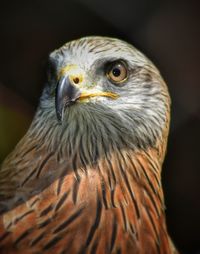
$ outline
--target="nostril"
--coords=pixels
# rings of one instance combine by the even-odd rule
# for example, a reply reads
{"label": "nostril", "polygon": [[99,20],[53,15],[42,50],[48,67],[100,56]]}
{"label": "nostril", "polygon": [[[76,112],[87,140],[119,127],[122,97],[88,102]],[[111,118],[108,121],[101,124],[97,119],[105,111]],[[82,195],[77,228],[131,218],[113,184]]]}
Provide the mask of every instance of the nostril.
{"label": "nostril", "polygon": [[73,82],[76,84],[78,84],[80,81],[78,77],[74,77],[76,78],[73,78]]}

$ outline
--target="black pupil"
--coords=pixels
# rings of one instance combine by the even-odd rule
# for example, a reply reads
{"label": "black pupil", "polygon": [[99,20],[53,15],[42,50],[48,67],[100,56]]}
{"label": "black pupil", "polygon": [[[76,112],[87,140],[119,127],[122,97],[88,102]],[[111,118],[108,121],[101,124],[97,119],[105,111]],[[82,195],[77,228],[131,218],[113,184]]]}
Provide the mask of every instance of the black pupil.
{"label": "black pupil", "polygon": [[112,69],[112,73],[115,77],[119,77],[121,73],[120,69],[117,67],[116,67]]}

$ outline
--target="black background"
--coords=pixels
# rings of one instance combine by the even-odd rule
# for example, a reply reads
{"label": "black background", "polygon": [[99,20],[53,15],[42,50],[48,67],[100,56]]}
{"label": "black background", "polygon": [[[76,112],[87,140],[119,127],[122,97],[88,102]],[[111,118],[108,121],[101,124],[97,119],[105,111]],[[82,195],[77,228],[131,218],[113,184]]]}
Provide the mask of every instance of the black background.
{"label": "black background", "polygon": [[23,1],[1,1],[0,14],[0,133],[0,162],[3,159],[25,132],[32,118],[38,102],[43,85],[45,60],[50,52],[70,40],[89,35],[100,35],[117,37],[128,41],[133,44],[149,57],[157,65],[168,85],[172,99],[172,118],[168,149],[163,171],[163,182],[166,200],[168,228],[175,243],[182,253],[200,253],[200,116],[200,10],[198,1],[189,1],[127,0],[103,0],[99,1],[89,0],[79,0],[71,1],[65,0]]}

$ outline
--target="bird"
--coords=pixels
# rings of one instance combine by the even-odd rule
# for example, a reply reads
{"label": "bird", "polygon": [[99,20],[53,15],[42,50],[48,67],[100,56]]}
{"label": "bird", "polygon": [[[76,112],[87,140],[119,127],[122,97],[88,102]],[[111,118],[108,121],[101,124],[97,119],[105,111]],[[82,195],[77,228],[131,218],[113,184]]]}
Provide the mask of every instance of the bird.
{"label": "bird", "polygon": [[45,253],[62,254],[66,253],[75,254],[138,254],[154,253],[167,254],[178,253],[169,235],[166,223],[165,204],[161,178],[162,165],[165,157],[169,130],[171,101],[167,86],[159,71],[147,57],[132,45],[120,39],[100,36],[89,36],[70,41],[49,54],[47,68],[47,77],[34,118],[27,132],[14,149],[6,158],[0,167],[0,253],[13,254]]}

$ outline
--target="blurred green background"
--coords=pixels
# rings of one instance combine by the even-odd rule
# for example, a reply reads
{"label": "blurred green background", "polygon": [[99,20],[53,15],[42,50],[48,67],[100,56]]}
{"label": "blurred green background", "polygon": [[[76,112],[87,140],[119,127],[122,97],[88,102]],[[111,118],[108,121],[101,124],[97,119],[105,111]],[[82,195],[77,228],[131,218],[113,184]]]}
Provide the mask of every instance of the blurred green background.
{"label": "blurred green background", "polygon": [[28,103],[24,101],[21,97],[16,95],[13,91],[0,84],[0,162],[5,158],[7,154],[11,151],[24,134],[28,128],[31,122],[33,115],[34,111],[32,106]]}

